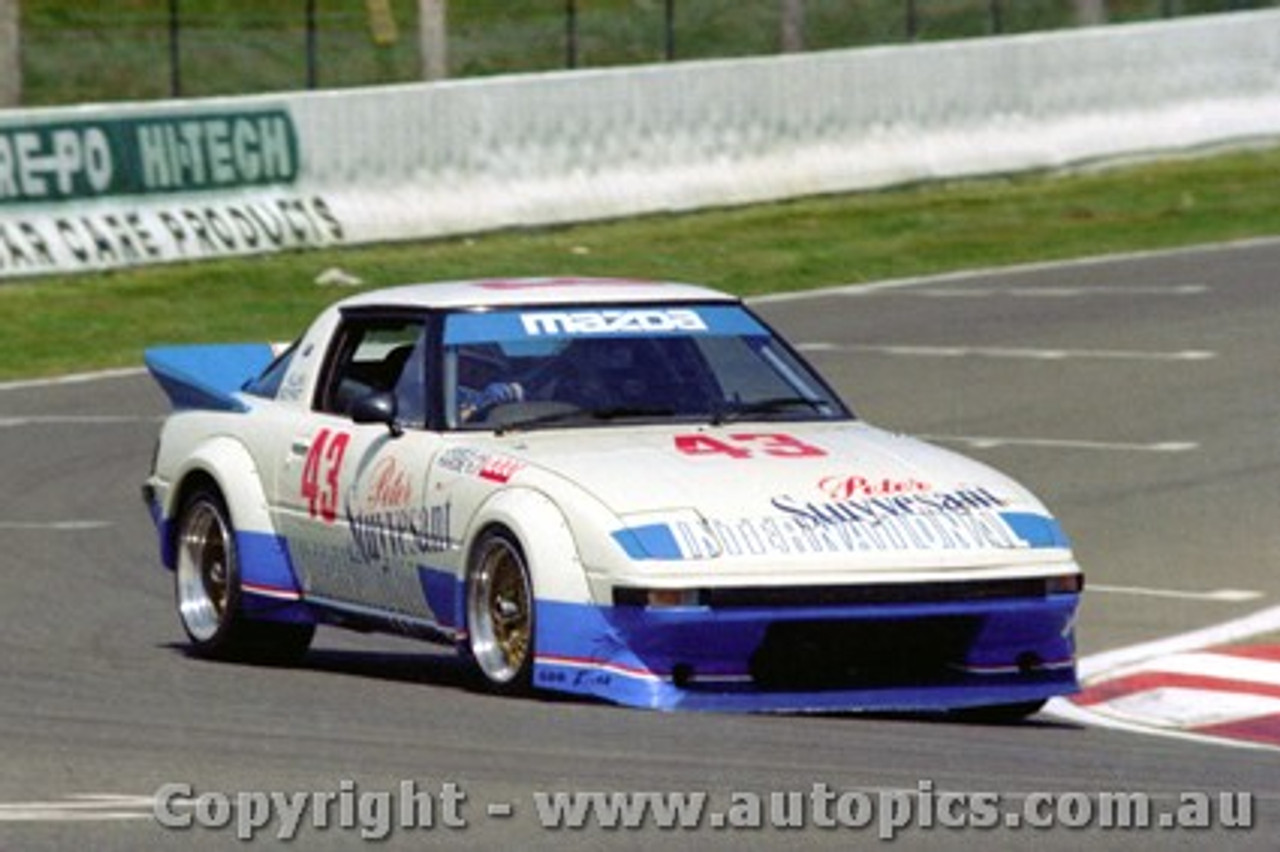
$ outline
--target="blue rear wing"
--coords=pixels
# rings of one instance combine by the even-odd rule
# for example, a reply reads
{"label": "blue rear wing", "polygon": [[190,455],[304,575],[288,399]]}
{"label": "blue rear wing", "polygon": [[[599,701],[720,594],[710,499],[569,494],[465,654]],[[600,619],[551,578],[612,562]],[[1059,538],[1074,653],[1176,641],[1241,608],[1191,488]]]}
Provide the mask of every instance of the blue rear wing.
{"label": "blue rear wing", "polygon": [[249,380],[257,377],[273,360],[276,351],[267,343],[180,345],[150,348],[143,354],[146,366],[168,397],[175,409],[202,409],[241,412],[249,408],[237,394]]}

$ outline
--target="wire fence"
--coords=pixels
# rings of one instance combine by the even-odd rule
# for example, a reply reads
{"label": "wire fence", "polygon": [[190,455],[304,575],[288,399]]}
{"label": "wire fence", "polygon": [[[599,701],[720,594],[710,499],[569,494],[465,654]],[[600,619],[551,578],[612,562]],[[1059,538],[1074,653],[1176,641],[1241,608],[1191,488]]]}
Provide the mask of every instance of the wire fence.
{"label": "wire fence", "polygon": [[[423,50],[418,18],[419,0],[135,0],[82,4],[67,0],[21,0],[21,104],[36,105],[240,94],[310,88],[333,88],[408,82],[423,79]],[[445,45],[447,75],[457,77],[777,53],[785,47],[814,50],[1019,33],[1081,25],[1081,0],[518,0],[453,0],[449,1]],[[1107,24],[1272,7],[1280,0],[1099,0]]]}

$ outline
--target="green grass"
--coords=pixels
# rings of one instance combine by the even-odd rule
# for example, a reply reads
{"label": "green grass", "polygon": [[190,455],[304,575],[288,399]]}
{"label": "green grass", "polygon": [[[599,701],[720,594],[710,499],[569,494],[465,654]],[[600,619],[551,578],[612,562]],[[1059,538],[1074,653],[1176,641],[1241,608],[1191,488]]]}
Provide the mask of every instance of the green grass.
{"label": "green grass", "polygon": [[744,295],[871,281],[903,276],[1280,234],[1280,195],[1275,190],[1280,148],[1070,176],[1038,176],[954,183],[718,211],[418,243],[292,253],[235,260],[134,269],[106,274],[46,278],[0,284],[0,380],[139,364],[143,348],[154,343],[232,340],[284,340],[295,336],[320,307],[348,292],[314,284],[318,273],[336,266],[362,278],[366,287],[477,276],[563,274],[634,276],[704,283]]}

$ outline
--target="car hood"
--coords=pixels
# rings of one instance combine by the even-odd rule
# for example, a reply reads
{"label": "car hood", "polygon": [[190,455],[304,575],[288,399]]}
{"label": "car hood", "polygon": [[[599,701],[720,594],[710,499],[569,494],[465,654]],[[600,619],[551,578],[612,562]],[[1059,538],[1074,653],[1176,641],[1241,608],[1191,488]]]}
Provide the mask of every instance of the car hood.
{"label": "car hood", "polygon": [[693,559],[723,555],[834,555],[919,552],[963,554],[971,565],[974,553],[1068,547],[1058,525],[1034,496],[1008,477],[983,464],[927,443],[853,421],[836,423],[737,424],[520,434],[504,448],[522,464],[568,480],[607,506],[624,524],[615,536],[634,558]]}

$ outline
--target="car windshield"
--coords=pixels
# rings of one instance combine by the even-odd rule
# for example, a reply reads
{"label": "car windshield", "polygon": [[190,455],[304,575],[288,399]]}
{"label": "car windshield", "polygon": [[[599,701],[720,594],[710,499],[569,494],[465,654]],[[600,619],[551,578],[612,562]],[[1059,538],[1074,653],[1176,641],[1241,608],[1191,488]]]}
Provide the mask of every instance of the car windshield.
{"label": "car windshield", "polygon": [[448,428],[506,430],[672,421],[719,423],[743,419],[780,421],[846,419],[852,415],[813,370],[744,307],[733,303],[647,306],[571,306],[562,308],[477,311],[451,314],[446,319],[444,334],[444,409]]}

